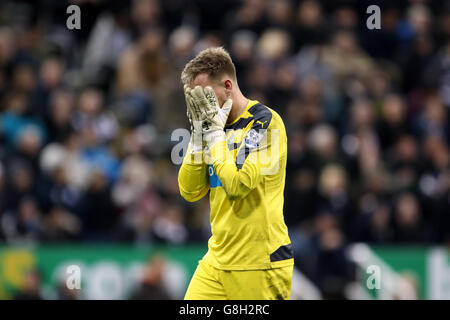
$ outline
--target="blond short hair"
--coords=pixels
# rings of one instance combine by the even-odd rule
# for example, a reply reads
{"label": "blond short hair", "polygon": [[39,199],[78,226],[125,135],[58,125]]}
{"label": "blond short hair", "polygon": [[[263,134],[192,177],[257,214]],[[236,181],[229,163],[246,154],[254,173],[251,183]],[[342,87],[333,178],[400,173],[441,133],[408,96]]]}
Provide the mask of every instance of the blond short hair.
{"label": "blond short hair", "polygon": [[236,69],[228,52],[222,47],[212,47],[201,51],[197,56],[187,63],[181,74],[181,80],[183,84],[191,84],[198,75],[206,72],[212,80],[219,80],[224,75],[228,75],[236,82]]}

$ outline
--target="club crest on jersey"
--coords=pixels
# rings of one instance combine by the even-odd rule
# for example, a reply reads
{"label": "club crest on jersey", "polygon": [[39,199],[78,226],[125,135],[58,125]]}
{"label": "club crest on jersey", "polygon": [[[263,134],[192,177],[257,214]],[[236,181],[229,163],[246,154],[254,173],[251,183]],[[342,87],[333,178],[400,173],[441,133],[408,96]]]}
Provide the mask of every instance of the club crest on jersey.
{"label": "club crest on jersey", "polygon": [[263,138],[263,134],[259,133],[257,130],[253,129],[251,129],[247,134],[244,141],[246,147],[250,149],[258,148],[260,145],[260,143]]}

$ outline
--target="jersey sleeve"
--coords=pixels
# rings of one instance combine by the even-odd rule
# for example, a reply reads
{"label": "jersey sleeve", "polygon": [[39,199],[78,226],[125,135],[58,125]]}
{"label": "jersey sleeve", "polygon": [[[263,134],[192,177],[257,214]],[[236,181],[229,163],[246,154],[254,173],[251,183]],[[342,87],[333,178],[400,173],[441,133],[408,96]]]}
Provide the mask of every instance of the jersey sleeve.
{"label": "jersey sleeve", "polygon": [[264,175],[272,175],[278,172],[280,160],[285,154],[286,150],[286,135],[282,122],[272,119],[272,112],[266,108],[255,116],[251,128],[247,133],[239,149],[235,159],[233,152],[228,149],[226,141],[219,142],[212,146],[210,150],[210,159],[227,195],[230,200],[238,200],[247,196],[261,181]]}
{"label": "jersey sleeve", "polygon": [[203,160],[203,152],[192,153],[188,151],[178,172],[178,183],[181,196],[187,201],[192,202],[197,201],[204,197],[208,192],[210,187],[208,180],[208,171],[206,163]]}

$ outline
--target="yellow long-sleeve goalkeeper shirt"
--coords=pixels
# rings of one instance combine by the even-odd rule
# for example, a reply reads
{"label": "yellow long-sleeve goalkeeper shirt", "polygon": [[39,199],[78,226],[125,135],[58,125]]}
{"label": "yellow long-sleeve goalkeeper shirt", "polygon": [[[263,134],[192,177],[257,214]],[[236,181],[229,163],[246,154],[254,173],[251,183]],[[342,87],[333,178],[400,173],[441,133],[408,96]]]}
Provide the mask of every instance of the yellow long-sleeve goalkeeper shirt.
{"label": "yellow long-sleeve goalkeeper shirt", "polygon": [[257,270],[281,267],[293,264],[293,254],[287,228],[284,221],[283,209],[287,148],[287,137],[282,119],[276,112],[257,101],[250,100],[245,110],[238,119],[225,127],[227,141],[214,144],[203,161],[198,161],[198,155],[187,153],[180,168],[178,179],[180,192],[184,199],[191,202],[199,200],[210,191],[210,218],[212,235],[208,242],[208,251],[203,260],[217,268],[224,270]]}

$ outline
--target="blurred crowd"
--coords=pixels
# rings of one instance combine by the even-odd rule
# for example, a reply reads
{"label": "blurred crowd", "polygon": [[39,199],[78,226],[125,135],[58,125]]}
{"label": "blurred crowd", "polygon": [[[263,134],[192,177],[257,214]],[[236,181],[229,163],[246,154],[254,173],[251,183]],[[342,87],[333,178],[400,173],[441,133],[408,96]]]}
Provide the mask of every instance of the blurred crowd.
{"label": "blurred crowd", "polygon": [[[180,73],[186,62],[202,49],[212,46],[225,46],[236,64],[239,85],[247,97],[258,100],[277,111],[285,121],[288,137],[288,162],[286,186],[285,217],[294,247],[297,266],[330,297],[341,297],[344,283],[352,276],[352,268],[345,255],[347,245],[354,242],[377,244],[450,244],[450,125],[448,113],[450,106],[450,3],[443,0],[358,1],[294,0],[115,0],[41,1],[3,0],[0,5],[0,238],[3,243],[122,242],[146,245],[152,243],[182,244],[196,242],[205,243],[209,236],[209,204],[207,198],[193,204],[185,202],[179,195],[177,181],[178,166],[171,162],[171,150],[178,141],[171,141],[171,133],[178,128],[188,128]],[[66,7],[76,3],[81,9],[81,30],[68,30]],[[366,25],[368,5],[379,5],[381,12],[381,30],[369,30]]]}

